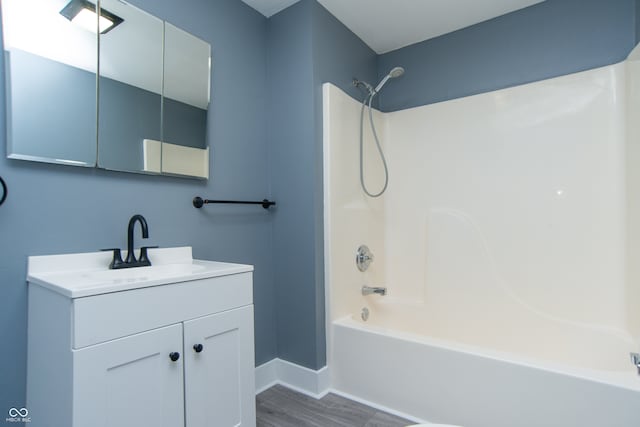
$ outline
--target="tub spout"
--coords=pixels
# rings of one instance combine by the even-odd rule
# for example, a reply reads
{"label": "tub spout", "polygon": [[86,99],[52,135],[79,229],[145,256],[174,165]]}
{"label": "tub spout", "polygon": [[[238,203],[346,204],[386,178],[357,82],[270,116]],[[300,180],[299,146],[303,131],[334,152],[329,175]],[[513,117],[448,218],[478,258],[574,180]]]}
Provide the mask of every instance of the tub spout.
{"label": "tub spout", "polygon": [[377,287],[363,286],[362,289],[362,295],[366,295],[377,294],[383,296],[385,296],[387,291],[386,287]]}

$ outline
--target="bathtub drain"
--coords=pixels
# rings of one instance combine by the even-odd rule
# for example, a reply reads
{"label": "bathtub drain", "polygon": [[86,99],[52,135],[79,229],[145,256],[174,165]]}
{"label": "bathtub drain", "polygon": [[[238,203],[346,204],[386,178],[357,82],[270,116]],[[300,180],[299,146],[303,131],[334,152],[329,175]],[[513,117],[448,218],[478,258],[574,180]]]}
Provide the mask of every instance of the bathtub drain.
{"label": "bathtub drain", "polygon": [[361,316],[362,320],[366,322],[368,320],[370,313],[368,308],[367,307],[363,307],[361,312]]}

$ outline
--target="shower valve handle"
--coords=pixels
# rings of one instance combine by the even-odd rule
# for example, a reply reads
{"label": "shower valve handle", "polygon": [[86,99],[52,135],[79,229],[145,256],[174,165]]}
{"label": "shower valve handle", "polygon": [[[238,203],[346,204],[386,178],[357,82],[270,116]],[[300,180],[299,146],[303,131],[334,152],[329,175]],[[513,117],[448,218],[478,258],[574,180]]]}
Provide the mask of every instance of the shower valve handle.
{"label": "shower valve handle", "polygon": [[366,271],[371,263],[374,259],[374,255],[366,245],[361,245],[358,249],[356,255],[356,265],[358,269],[362,272]]}

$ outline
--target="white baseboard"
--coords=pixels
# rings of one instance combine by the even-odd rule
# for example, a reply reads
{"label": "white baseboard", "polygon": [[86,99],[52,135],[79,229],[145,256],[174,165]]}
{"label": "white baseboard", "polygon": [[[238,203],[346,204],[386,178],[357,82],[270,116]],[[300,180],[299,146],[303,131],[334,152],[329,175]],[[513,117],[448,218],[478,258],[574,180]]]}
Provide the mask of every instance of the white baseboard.
{"label": "white baseboard", "polygon": [[278,383],[278,377],[276,371],[276,367],[278,359],[277,358],[258,366],[255,369],[255,381],[256,395]]}
{"label": "white baseboard", "polygon": [[330,377],[328,367],[324,367],[317,371],[277,358],[255,368],[255,374],[256,394],[257,394],[277,384],[281,385],[317,399],[321,398],[329,392],[330,382]]}
{"label": "white baseboard", "polygon": [[293,390],[317,399],[324,397],[329,392],[383,411],[409,420],[416,423],[424,423],[428,424],[428,421],[419,419],[415,417],[375,403],[366,400],[350,394],[331,388],[329,370],[327,366],[317,371],[280,359],[276,358],[268,362],[255,368],[255,373],[256,395],[277,384],[281,385]]}

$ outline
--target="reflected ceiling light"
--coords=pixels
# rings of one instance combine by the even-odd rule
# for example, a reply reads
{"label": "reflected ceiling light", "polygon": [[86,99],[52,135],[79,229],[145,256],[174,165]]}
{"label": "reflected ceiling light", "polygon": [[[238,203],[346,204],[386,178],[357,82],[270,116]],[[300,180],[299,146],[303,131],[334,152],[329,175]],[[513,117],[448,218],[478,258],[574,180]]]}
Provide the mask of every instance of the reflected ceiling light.
{"label": "reflected ceiling light", "polygon": [[96,13],[96,5],[86,0],[71,0],[60,12],[60,14],[75,24],[87,30],[95,33],[98,26],[101,34],[105,34],[124,21],[123,19],[101,8],[99,22]]}

